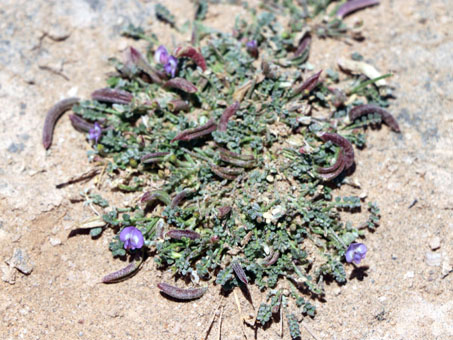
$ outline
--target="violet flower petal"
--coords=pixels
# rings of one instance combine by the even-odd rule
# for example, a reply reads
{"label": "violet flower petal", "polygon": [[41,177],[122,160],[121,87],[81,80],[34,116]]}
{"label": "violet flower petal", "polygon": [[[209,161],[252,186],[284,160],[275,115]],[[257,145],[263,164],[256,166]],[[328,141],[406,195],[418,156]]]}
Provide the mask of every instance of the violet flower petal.
{"label": "violet flower petal", "polygon": [[142,234],[140,230],[132,226],[130,226],[123,229],[120,234],[120,240],[125,243],[124,244],[124,248],[127,250],[132,249],[130,250],[139,249],[144,246],[144,239]]}
{"label": "violet flower petal", "polygon": [[95,121],[93,128],[92,127],[89,131],[89,139],[93,141],[97,144],[102,134],[102,129],[97,121],[96,123]]}
{"label": "violet flower petal", "polygon": [[156,63],[165,64],[168,62],[169,56],[167,49],[162,45],[160,45],[155,52],[154,57]]}
{"label": "violet flower petal", "polygon": [[168,60],[165,64],[164,66],[165,72],[173,78],[175,75],[177,67],[177,59],[173,56],[169,56]]}
{"label": "violet flower petal", "polygon": [[348,248],[345,254],[346,261],[349,263],[354,262],[352,263],[359,264],[365,257],[367,252],[367,248],[365,244],[361,243],[351,243]]}

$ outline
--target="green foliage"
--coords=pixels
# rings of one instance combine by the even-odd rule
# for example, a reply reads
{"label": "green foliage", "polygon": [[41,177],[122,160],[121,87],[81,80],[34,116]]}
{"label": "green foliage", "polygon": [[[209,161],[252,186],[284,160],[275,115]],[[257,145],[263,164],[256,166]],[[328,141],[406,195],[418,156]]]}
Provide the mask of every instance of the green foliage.
{"label": "green foliage", "polygon": [[264,325],[269,322],[272,316],[271,306],[264,303],[262,303],[259,308],[257,315],[257,320],[261,323],[259,324]]}

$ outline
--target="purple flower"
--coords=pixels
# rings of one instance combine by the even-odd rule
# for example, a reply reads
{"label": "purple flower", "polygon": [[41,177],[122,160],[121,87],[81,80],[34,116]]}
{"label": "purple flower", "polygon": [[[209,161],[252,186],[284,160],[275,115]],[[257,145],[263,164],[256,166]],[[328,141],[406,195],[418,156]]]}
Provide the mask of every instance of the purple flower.
{"label": "purple flower", "polygon": [[345,256],[347,262],[349,263],[353,262],[358,265],[361,261],[361,260],[365,258],[367,252],[367,248],[365,244],[361,243],[351,243],[346,251]]}
{"label": "purple flower", "polygon": [[170,56],[168,59],[168,61],[164,66],[164,68],[167,74],[170,75],[172,76],[170,77],[175,77],[175,75],[177,67],[177,60],[174,56]]}
{"label": "purple flower", "polygon": [[127,250],[132,249],[130,250],[138,249],[142,247],[144,243],[144,239],[142,234],[140,230],[132,226],[130,226],[123,229],[120,234],[120,240],[125,243],[124,244],[124,248]]}
{"label": "purple flower", "polygon": [[94,141],[97,144],[102,134],[102,129],[99,124],[98,122],[95,122],[93,127],[89,129],[89,139]]}
{"label": "purple flower", "polygon": [[156,63],[165,64],[168,62],[169,57],[170,57],[166,48],[162,45],[160,45],[155,52],[154,57]]}
{"label": "purple flower", "polygon": [[256,49],[257,47],[257,41],[255,40],[250,40],[252,41],[248,41],[246,44],[247,49]]}

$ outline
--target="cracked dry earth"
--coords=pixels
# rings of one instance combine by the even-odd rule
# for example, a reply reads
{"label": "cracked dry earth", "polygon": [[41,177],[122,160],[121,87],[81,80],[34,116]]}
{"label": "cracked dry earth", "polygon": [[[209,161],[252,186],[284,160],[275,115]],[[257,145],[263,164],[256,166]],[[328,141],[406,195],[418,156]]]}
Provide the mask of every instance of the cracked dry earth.
{"label": "cracked dry earth", "polygon": [[[77,184],[58,190],[54,185],[90,168],[86,156],[87,145],[83,137],[72,129],[67,115],[58,122],[51,151],[45,152],[40,142],[41,130],[47,109],[57,100],[74,95],[87,98],[93,90],[103,86],[106,73],[111,70],[106,58],[117,54],[131,43],[140,48],[145,45],[118,36],[119,30],[125,23],[132,22],[153,30],[170,46],[181,40],[167,26],[153,19],[154,1],[87,0],[49,1],[2,0],[0,6],[0,276],[0,339],[201,339],[220,298],[218,287],[212,287],[202,299],[188,303],[177,303],[162,298],[155,286],[167,274],[156,270],[152,260],[147,261],[139,274],[117,285],[99,285],[101,276],[123,266],[120,260],[114,260],[108,250],[109,233],[94,241],[87,235],[67,239],[68,232],[79,221],[92,215],[89,207],[69,201],[94,183]],[[363,277],[350,277],[346,286],[328,285],[325,302],[317,301],[318,315],[313,319],[307,318],[303,322],[317,339],[453,340],[453,95],[453,2],[449,0],[383,0],[380,6],[367,9],[347,18],[349,22],[360,19],[365,21],[365,42],[348,45],[340,41],[314,41],[310,62],[320,67],[332,66],[337,58],[357,51],[380,70],[395,74],[390,80],[397,97],[390,108],[402,127],[402,135],[393,134],[386,128],[369,131],[367,147],[357,154],[357,167],[352,177],[361,184],[361,188],[344,188],[345,193],[366,194],[370,200],[378,202],[382,215],[381,225],[376,232],[367,236],[368,253],[365,263],[369,268]],[[221,339],[238,340],[243,338],[235,301],[233,295],[225,299]],[[234,22],[229,13],[240,14],[243,9],[230,5],[211,5],[206,24],[230,31]],[[165,5],[177,16],[180,25],[193,15],[193,5],[188,1],[165,1]],[[248,339],[280,339],[280,324],[273,324],[268,330],[255,332],[246,326],[245,331]],[[243,313],[253,312],[251,305],[239,293],[239,299]],[[252,287],[251,292],[255,304],[259,304],[261,294]],[[217,339],[218,323],[214,323],[209,339]],[[109,200],[119,202],[126,198],[116,192]],[[302,328],[302,339],[311,339],[307,329]],[[289,335],[285,325],[283,338],[288,340]]]}

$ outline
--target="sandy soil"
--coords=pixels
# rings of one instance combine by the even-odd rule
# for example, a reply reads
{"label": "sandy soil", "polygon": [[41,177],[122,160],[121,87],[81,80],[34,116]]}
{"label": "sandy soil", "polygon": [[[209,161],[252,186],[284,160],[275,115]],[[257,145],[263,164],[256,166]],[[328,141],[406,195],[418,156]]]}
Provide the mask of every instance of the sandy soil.
{"label": "sandy soil", "polygon": [[[107,62],[109,56],[117,55],[132,41],[118,36],[119,28],[129,21],[150,28],[171,45],[179,40],[165,25],[152,19],[154,3],[145,1],[95,0],[44,1],[2,0],[0,6],[0,268],[0,339],[201,339],[212,315],[221,300],[217,287],[212,287],[201,300],[189,303],[176,303],[162,298],[155,286],[162,276],[169,275],[155,269],[153,261],[147,261],[140,273],[129,280],[115,285],[98,284],[101,276],[125,265],[121,261],[113,259],[108,250],[109,232],[96,241],[86,236],[67,239],[68,232],[76,222],[92,215],[90,208],[81,204],[71,204],[69,200],[90,187],[93,183],[73,185],[57,191],[55,184],[90,168],[85,154],[88,146],[81,135],[73,130],[66,116],[58,123],[51,152],[45,152],[41,144],[41,129],[46,111],[57,100],[74,95],[87,98],[91,91],[104,85],[105,74],[111,70]],[[397,96],[391,108],[402,128],[402,135],[397,135],[384,128],[370,131],[366,149],[358,152],[357,168],[352,178],[361,183],[361,189],[345,188],[354,194],[366,193],[371,201],[378,201],[382,212],[382,222],[376,233],[367,236],[369,251],[365,263],[369,268],[361,278],[350,274],[348,285],[328,285],[325,302],[317,302],[318,314],[315,319],[305,318],[304,323],[318,339],[425,339],[453,339],[453,126],[453,2],[449,0],[383,0],[381,5],[349,17],[348,22],[363,19],[366,24],[364,42],[348,45],[339,41],[315,41],[310,61],[317,66],[332,65],[336,58],[357,51],[381,71],[396,74],[390,81]],[[222,340],[243,339],[234,294],[224,300]],[[233,25],[232,15],[241,12],[236,6],[211,6],[207,23],[226,30]],[[16,249],[26,251],[33,269],[30,275],[24,275],[6,264]],[[179,25],[192,17],[192,4],[188,1],[166,1],[167,6],[177,15]],[[245,329],[248,339],[280,339],[280,326],[275,324],[265,331]],[[242,295],[237,294],[244,314],[252,312],[252,308]],[[252,288],[252,296],[256,306],[261,302],[261,294]],[[217,339],[218,323],[214,323],[209,339]],[[307,330],[302,328],[302,339],[312,338]],[[285,324],[283,339],[290,338]],[[134,43],[140,49],[144,43]],[[115,201],[126,197],[116,196]]]}

